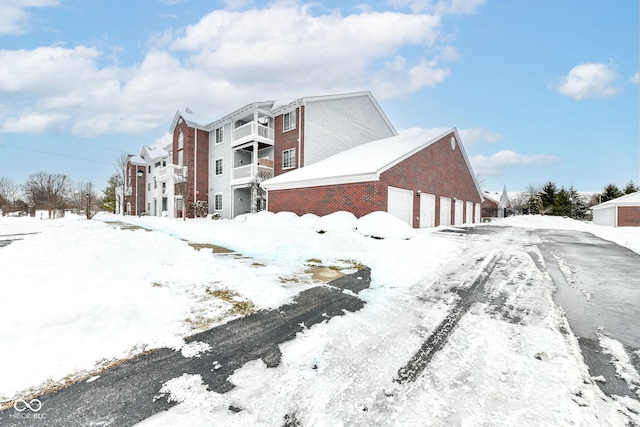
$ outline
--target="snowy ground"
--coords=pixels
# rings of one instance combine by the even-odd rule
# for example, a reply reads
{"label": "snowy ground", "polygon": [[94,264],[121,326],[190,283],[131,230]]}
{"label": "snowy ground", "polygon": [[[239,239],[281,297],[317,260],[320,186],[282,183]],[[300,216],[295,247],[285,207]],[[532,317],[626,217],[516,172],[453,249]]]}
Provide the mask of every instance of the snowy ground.
{"label": "snowy ground", "polygon": [[[403,228],[361,223],[361,233],[339,230],[352,221],[348,216],[325,221],[323,234],[315,233],[316,218],[285,215],[248,217],[246,221],[179,220],[147,217],[118,217],[100,214],[93,222],[75,218],[47,221],[24,218],[0,218],[0,236],[31,232],[0,250],[1,287],[0,300],[0,348],[4,349],[0,365],[0,400],[9,400],[36,389],[87,373],[146,349],[167,346],[192,357],[207,348],[183,347],[183,337],[241,314],[236,307],[274,308],[290,300],[299,292],[317,284],[308,272],[308,264],[346,267],[362,263],[372,268],[372,286],[359,294],[367,303],[363,309],[308,329],[294,340],[281,346],[281,366],[267,369],[262,361],[249,362],[229,379],[236,387],[225,395],[208,392],[198,376],[189,375],[170,380],[158,394],[183,403],[140,424],[145,425],[282,425],[285,420],[303,425],[624,425],[630,418],[639,423],[640,404],[631,399],[612,399],[604,396],[586,370],[576,340],[552,299],[553,285],[548,276],[536,269],[534,261],[543,262],[534,246],[523,254],[521,241],[498,249],[490,238],[473,240],[438,230],[416,230],[408,241]],[[446,286],[469,283],[491,259],[506,276],[487,282],[488,294],[508,300],[514,313],[497,312],[492,304],[477,304],[464,316],[447,343],[415,382],[400,384],[393,379],[455,302]],[[563,218],[517,217],[495,222],[505,226],[572,229],[587,231],[640,252],[640,229],[600,227]],[[222,255],[190,247],[184,240],[223,246],[243,255]],[[122,230],[103,222],[124,220],[156,231]],[[391,237],[381,241],[361,234]],[[507,321],[517,314],[522,322]]]}

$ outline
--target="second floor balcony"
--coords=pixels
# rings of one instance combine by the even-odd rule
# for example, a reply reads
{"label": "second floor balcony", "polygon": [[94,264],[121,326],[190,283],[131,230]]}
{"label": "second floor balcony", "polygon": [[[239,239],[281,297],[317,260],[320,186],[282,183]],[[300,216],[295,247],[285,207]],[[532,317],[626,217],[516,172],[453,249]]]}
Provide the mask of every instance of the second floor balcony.
{"label": "second floor balcony", "polygon": [[242,144],[252,141],[258,141],[266,144],[273,145],[274,139],[274,130],[267,126],[258,123],[254,121],[251,121],[233,129],[231,147],[235,147]]}
{"label": "second floor balcony", "polygon": [[258,165],[250,164],[232,169],[231,181],[231,185],[237,185],[249,183],[255,179],[259,182],[266,179],[273,177],[273,162],[266,159],[261,159],[263,164],[256,164]]}
{"label": "second floor balcony", "polygon": [[154,171],[154,176],[158,182],[172,182],[181,181],[187,178],[188,174],[187,166],[183,166],[170,164],[170,165],[159,167]]}

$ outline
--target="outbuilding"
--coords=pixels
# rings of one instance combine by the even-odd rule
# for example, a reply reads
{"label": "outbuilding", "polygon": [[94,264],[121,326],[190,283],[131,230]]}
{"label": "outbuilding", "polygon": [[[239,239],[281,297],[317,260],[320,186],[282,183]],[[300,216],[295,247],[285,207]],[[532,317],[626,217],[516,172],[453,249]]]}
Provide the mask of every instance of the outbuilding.
{"label": "outbuilding", "polygon": [[598,225],[619,226],[640,226],[640,192],[634,192],[592,207],[593,215],[593,223]]}
{"label": "outbuilding", "polygon": [[267,192],[267,209],[272,212],[291,211],[300,215],[310,213],[323,216],[337,211],[348,211],[359,217],[375,211],[386,211],[415,227],[431,227],[441,225],[457,225],[479,222],[483,197],[456,128],[443,133],[426,130],[411,130],[396,136],[366,143],[342,152],[305,167],[288,172],[265,181],[261,185]]}

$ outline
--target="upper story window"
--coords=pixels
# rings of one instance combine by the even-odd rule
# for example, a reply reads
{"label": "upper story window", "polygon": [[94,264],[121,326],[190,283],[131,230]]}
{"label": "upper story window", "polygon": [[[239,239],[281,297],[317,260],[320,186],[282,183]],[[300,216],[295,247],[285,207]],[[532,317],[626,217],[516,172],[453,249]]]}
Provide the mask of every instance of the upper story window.
{"label": "upper story window", "polygon": [[224,132],[222,127],[215,129],[215,143],[218,144],[223,142],[224,136]]}
{"label": "upper story window", "polygon": [[296,125],[296,113],[295,111],[296,110],[283,114],[283,131],[287,131],[290,130],[295,129]]}
{"label": "upper story window", "polygon": [[222,175],[223,173],[223,159],[221,158],[215,160],[215,175]]}
{"label": "upper story window", "polygon": [[295,168],[296,167],[295,156],[295,148],[291,148],[293,149],[284,150],[283,153],[283,169]]}
{"label": "upper story window", "polygon": [[177,164],[181,166],[183,165],[183,150],[179,150],[181,151],[178,151],[178,162]]}
{"label": "upper story window", "polygon": [[184,147],[184,136],[182,132],[181,130],[178,136],[178,150],[183,149]]}

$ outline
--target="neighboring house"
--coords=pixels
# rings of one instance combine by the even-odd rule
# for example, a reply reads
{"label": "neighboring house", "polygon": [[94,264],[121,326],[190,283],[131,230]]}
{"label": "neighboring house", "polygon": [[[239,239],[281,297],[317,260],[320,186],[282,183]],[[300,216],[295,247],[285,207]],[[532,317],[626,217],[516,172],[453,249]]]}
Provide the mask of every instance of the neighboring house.
{"label": "neighboring house", "polygon": [[275,177],[262,183],[268,194],[268,210],[273,212],[290,211],[299,214],[311,213],[323,215],[342,210],[348,211],[359,217],[374,211],[387,211],[414,227],[431,227],[441,225],[458,225],[480,221],[480,208],[483,197],[456,128],[437,136],[428,131],[410,132],[363,144],[301,168]]}
{"label": "neighboring house", "polygon": [[483,192],[484,200],[482,203],[482,218],[503,218],[507,215],[507,211],[510,206],[508,195],[505,184],[502,193],[494,192],[496,193],[487,192]]}
{"label": "neighboring house", "polygon": [[612,226],[640,226],[640,192],[634,192],[592,207],[594,224]]}

